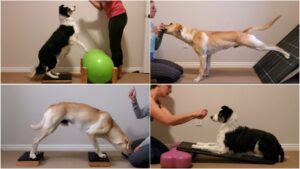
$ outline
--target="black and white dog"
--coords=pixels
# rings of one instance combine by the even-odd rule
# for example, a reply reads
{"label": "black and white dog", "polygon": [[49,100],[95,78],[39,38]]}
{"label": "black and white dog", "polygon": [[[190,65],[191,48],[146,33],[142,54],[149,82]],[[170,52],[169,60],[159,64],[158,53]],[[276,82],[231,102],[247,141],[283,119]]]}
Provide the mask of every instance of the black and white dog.
{"label": "black and white dog", "polygon": [[59,13],[60,25],[58,28],[51,36],[42,47],[39,52],[39,64],[36,68],[35,71],[35,75],[40,75],[45,74],[51,77],[52,78],[57,78],[59,77],[59,73],[55,73],[52,71],[56,66],[58,62],[58,58],[61,56],[66,56],[70,52],[70,48],[73,44],[77,44],[82,47],[86,52],[88,50],[87,49],[84,44],[77,39],[79,32],[79,28],[75,21],[72,17],[73,12],[77,9],[76,8],[75,6],[71,7],[67,7],[63,5],[59,6]]}
{"label": "black and white dog", "polygon": [[274,135],[270,133],[261,130],[238,126],[237,121],[237,115],[233,113],[233,110],[226,106],[222,106],[222,110],[217,114],[211,116],[211,119],[216,122],[222,123],[218,131],[217,138],[217,143],[203,143],[199,142],[191,147],[196,148],[210,151],[216,153],[220,154],[229,153],[249,153],[256,156],[265,158],[265,159],[276,162],[282,162],[284,159],[284,152],[280,144]]}

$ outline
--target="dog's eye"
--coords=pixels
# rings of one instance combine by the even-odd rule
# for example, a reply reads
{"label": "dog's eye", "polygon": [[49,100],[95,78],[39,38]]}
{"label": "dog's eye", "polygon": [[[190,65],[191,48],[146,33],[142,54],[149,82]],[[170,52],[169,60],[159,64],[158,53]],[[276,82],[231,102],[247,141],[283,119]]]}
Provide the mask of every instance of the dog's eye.
{"label": "dog's eye", "polygon": [[170,23],[170,25],[173,25],[173,23]]}

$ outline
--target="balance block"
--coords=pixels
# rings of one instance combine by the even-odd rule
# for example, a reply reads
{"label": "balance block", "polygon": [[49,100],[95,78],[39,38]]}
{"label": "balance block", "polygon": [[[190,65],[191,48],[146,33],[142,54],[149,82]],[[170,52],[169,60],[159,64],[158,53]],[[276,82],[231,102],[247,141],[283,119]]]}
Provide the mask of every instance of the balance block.
{"label": "balance block", "polygon": [[17,162],[17,166],[24,167],[32,167],[39,166],[41,161],[44,159],[44,153],[42,152],[38,152],[36,155],[38,156],[34,159],[31,159],[29,155],[30,155],[30,152],[26,152],[20,156]]}
{"label": "balance block", "polygon": [[106,158],[101,158],[94,152],[88,152],[89,166],[92,167],[110,167],[111,165],[110,161],[106,153],[103,154],[106,154]]}
{"label": "balance block", "polygon": [[191,168],[192,166],[192,155],[188,153],[177,150],[176,147],[172,147],[170,151],[163,153],[160,158],[160,164],[162,168]]}
{"label": "balance block", "polygon": [[42,80],[42,83],[72,83],[72,77],[71,73],[61,73],[57,79],[49,77],[50,76],[45,75]]}

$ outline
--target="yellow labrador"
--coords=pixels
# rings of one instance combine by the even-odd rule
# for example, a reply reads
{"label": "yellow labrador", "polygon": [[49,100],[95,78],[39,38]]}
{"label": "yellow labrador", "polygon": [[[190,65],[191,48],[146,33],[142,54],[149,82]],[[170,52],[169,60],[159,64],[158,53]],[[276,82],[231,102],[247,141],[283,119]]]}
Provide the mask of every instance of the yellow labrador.
{"label": "yellow labrador", "polygon": [[289,59],[290,54],[280,48],[276,46],[269,46],[264,43],[255,37],[254,35],[250,34],[252,31],[259,30],[265,30],[271,27],[281,16],[277,16],[276,18],[262,26],[252,26],[244,30],[240,31],[224,31],[222,32],[204,31],[186,27],[178,23],[166,25],[163,25],[163,30],[166,34],[170,34],[192,46],[194,50],[197,54],[199,58],[200,62],[199,68],[199,72],[198,76],[194,80],[194,82],[199,82],[204,76],[208,76],[210,67],[211,55],[221,50],[227,49],[233,47],[245,46],[251,48],[258,50],[268,50],[266,51],[273,50],[282,53],[285,58]]}
{"label": "yellow labrador", "polygon": [[57,104],[51,105],[44,114],[43,119],[37,124],[31,126],[32,129],[41,129],[41,133],[34,139],[31,152],[30,153],[30,158],[35,159],[38,145],[42,140],[50,134],[54,132],[57,127],[61,124],[67,125],[69,123],[73,124],[82,131],[86,133],[89,137],[93,145],[98,156],[102,158],[106,157],[106,155],[100,151],[96,138],[101,137],[105,138],[111,143],[119,150],[127,155],[132,152],[129,139],[121,129],[114,121],[108,112],[102,111],[85,104],[65,102],[62,102]]}

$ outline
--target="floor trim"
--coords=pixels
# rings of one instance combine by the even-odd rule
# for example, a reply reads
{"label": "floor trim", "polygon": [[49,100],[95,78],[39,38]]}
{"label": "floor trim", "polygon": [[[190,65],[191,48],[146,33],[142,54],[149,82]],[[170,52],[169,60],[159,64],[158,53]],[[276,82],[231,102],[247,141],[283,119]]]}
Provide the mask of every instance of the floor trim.
{"label": "floor trim", "polygon": [[[19,72],[24,73],[33,72],[34,68],[32,67],[2,67],[1,70],[1,72],[10,73]],[[64,72],[76,73],[80,73],[80,67],[57,67],[55,70],[55,71]],[[128,73],[136,71],[143,72],[143,68],[141,67],[124,67],[123,69],[122,67],[123,72],[127,72]]]}
{"label": "floor trim", "polygon": [[[251,68],[257,63],[255,62],[212,62],[211,64],[211,68]],[[199,62],[175,62],[184,68],[199,68]]]}
{"label": "floor trim", "polygon": [[[88,151],[93,150],[93,149],[92,145],[86,144],[40,144],[39,146],[39,150],[46,151]],[[2,144],[1,147],[1,151],[23,151],[30,150],[31,148],[31,144]],[[299,144],[282,144],[283,149],[286,151],[299,151]],[[114,151],[115,149],[112,145],[108,144],[101,144],[100,147],[102,150],[107,151]],[[170,148],[170,144],[166,144],[169,146]]]}

